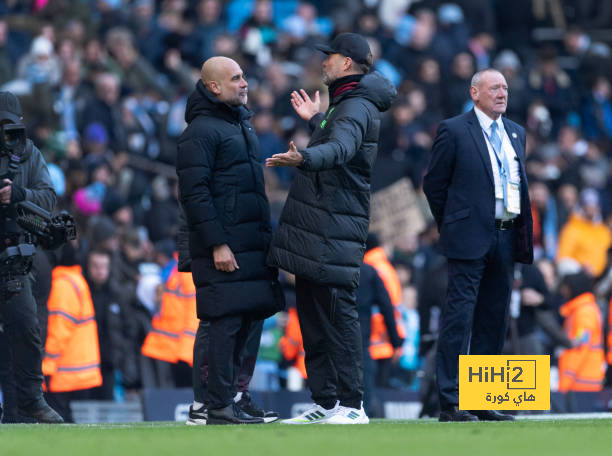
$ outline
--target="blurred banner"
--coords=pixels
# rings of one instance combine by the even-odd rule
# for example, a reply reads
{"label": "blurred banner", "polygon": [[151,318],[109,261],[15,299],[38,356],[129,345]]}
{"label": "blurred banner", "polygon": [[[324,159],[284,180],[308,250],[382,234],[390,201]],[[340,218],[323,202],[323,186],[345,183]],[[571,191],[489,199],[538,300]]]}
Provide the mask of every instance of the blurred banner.
{"label": "blurred banner", "polygon": [[402,244],[403,239],[416,236],[426,227],[426,223],[421,206],[420,200],[409,178],[404,178],[372,194],[371,207],[371,214],[370,231],[375,233],[382,243]]}

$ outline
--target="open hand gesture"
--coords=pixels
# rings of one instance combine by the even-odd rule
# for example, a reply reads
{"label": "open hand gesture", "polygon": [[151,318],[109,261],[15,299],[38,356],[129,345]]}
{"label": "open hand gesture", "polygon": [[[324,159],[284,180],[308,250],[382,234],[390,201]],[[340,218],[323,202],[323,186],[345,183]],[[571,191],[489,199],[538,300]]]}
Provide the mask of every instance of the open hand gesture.
{"label": "open hand gesture", "polygon": [[303,120],[308,121],[316,114],[319,112],[321,103],[320,98],[319,91],[315,91],[314,98],[312,101],[304,89],[299,89],[299,94],[296,90],[291,93],[291,104],[296,112]]}
{"label": "open hand gesture", "polygon": [[297,149],[292,140],[289,146],[289,150],[285,153],[279,154],[275,154],[271,157],[266,160],[266,167],[285,166],[299,166],[304,160],[302,155]]}

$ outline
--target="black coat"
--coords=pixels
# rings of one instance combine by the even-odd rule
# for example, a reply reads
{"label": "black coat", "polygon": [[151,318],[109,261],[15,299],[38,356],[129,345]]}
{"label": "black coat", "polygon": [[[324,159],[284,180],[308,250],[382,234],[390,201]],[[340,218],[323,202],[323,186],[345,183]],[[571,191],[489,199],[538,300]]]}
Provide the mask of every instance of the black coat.
{"label": "black coat", "polygon": [[294,179],[274,237],[268,261],[273,265],[320,284],[357,288],[359,281],[359,268],[363,258],[369,225],[370,199],[370,176],[377,154],[381,113],[389,109],[396,93],[392,84],[377,72],[363,77],[355,88],[334,98],[327,112],[315,115],[309,122],[313,132],[307,148],[301,151],[305,161],[298,169]]}
{"label": "black coat", "polygon": [[[177,160],[180,200],[187,222],[192,273],[196,290],[198,318],[209,319],[239,313],[247,313],[262,317],[269,316],[282,308],[281,293],[276,281],[277,271],[266,266],[265,261],[271,237],[269,207],[264,188],[264,182],[257,137],[249,119],[251,114],[244,106],[232,107],[218,101],[200,81],[189,98],[185,118],[189,125],[179,138]],[[212,251],[215,245],[228,244],[234,255],[240,269],[230,273],[215,270]]]}
{"label": "black coat", "polygon": [[107,371],[116,369],[123,370],[124,362],[124,351],[128,346],[124,334],[124,322],[127,317],[120,288],[114,286],[109,282],[99,287],[94,284],[89,277],[86,277],[90,290],[92,301],[94,308],[98,334],[101,365],[103,371]]}

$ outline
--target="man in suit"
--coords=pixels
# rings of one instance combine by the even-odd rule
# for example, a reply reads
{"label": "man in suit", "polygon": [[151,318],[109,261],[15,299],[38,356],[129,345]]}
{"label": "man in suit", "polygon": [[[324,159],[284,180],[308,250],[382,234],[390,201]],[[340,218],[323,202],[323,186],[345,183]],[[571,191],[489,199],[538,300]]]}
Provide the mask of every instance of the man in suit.
{"label": "man in suit", "polygon": [[525,132],[522,127],[500,116],[507,110],[508,87],[504,76],[496,70],[488,69],[477,72],[472,78],[470,92],[475,108],[469,112],[441,122],[435,139],[427,172],[424,179],[424,190],[440,233],[439,249],[448,259],[448,290],[442,317],[436,364],[441,412],[439,421],[512,420],[512,416],[492,411],[467,411],[458,409],[458,367],[460,354],[487,355],[501,354],[507,326],[509,301],[512,286],[514,262],[529,263],[533,261],[532,221],[525,170]]}

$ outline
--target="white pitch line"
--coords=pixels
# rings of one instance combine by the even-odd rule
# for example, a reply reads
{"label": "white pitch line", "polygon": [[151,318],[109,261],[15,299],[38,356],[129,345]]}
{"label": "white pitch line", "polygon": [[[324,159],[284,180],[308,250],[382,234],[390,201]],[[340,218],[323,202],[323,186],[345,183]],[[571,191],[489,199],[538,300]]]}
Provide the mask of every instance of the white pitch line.
{"label": "white pitch line", "polygon": [[578,413],[556,414],[545,414],[523,415],[516,416],[516,420],[560,420],[583,419],[612,419],[612,412],[600,412],[598,413]]}

